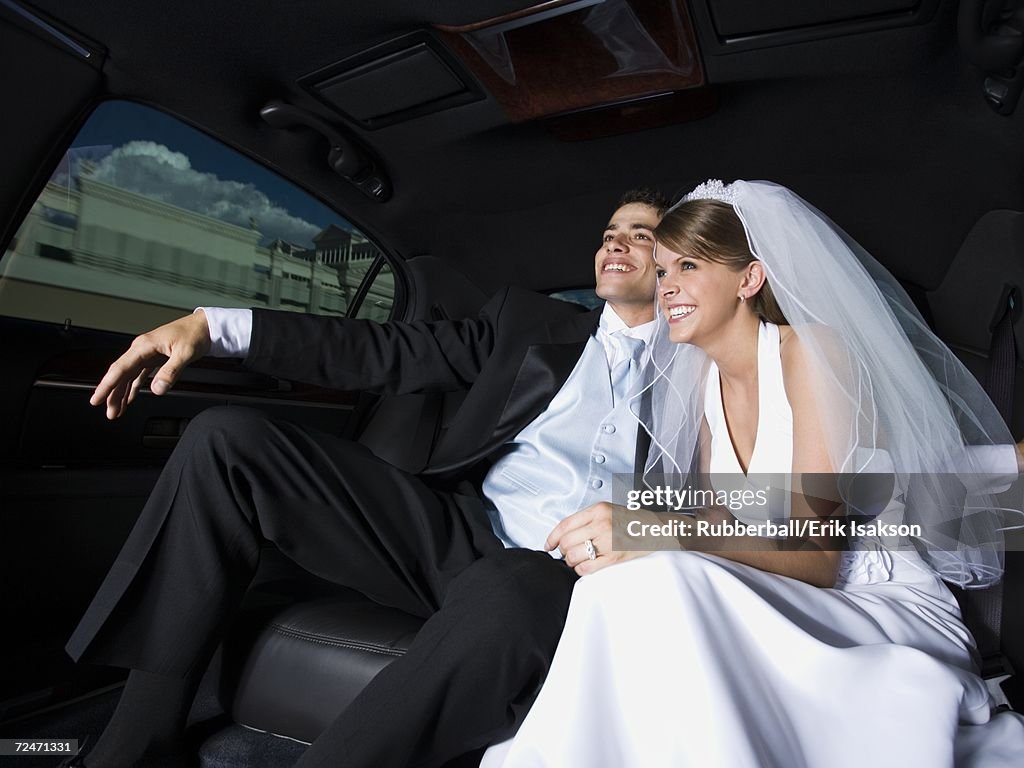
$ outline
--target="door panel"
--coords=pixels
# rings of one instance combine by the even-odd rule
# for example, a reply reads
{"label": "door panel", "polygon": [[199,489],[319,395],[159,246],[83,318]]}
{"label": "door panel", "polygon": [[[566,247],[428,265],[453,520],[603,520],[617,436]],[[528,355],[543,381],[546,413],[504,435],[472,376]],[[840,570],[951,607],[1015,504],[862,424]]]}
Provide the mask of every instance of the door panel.
{"label": "door panel", "polygon": [[102,105],[87,121],[29,211],[0,262],[0,352],[4,360],[0,386],[0,558],[5,605],[20,631],[6,633],[0,676],[0,720],[76,695],[117,677],[116,673],[71,664],[62,648],[128,534],[163,466],[189,421],[207,407],[244,404],[272,416],[335,434],[350,434],[373,397],[330,391],[246,371],[240,360],[207,358],[187,368],[174,390],[160,398],[143,389],[125,415],[112,423],[87,399],[111,363],[126,350],[135,335],[203,306],[247,307],[388,319],[396,293],[396,276],[380,251],[337,213],[217,141],[150,108],[117,102]]}
{"label": "door panel", "polygon": [[358,394],[321,390],[244,371],[238,361],[206,360],[186,372],[179,387],[161,398],[143,391],[121,419],[107,422],[102,409],[90,406],[87,398],[109,364],[132,340],[128,336],[0,317],[0,339],[4,339],[5,375],[0,378],[0,446],[0,559],[5,608],[17,632],[6,633],[4,660],[0,674],[0,720],[114,680],[117,673],[71,664],[62,648],[127,536],[160,471],[186,424],[206,407],[234,404],[257,408],[271,416],[338,434],[346,433]]}

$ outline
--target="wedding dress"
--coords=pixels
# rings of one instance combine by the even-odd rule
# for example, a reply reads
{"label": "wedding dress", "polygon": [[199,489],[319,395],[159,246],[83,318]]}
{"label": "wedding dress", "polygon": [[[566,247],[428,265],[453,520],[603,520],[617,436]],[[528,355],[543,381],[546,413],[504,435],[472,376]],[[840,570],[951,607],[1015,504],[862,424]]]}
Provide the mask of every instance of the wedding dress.
{"label": "wedding dress", "polygon": [[[694,552],[659,552],[601,570],[578,581],[558,650],[540,694],[515,738],[489,749],[481,768],[637,767],[750,768],[919,768],[1021,766],[1024,762],[1024,718],[1009,712],[992,718],[988,689],[975,670],[975,649],[951,592],[915,552],[884,550],[868,545],[845,553],[835,589],[823,589],[711,555]],[[749,473],[790,472],[792,459],[792,415],[783,385],[777,326],[762,323],[758,343],[759,420]],[[742,473],[725,423],[717,370],[712,362],[706,381],[704,414],[711,430],[711,473]]]}

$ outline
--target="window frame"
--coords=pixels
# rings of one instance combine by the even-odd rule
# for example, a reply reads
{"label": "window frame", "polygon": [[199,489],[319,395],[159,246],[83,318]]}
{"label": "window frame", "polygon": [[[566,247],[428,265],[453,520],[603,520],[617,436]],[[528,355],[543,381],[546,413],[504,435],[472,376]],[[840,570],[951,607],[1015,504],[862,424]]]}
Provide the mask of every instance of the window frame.
{"label": "window frame", "polygon": [[373,229],[369,229],[343,211],[335,204],[262,159],[212,131],[159,104],[141,99],[125,98],[107,95],[91,101],[78,117],[52,146],[45,162],[40,164],[36,174],[28,185],[6,228],[6,235],[0,243],[0,264],[11,250],[17,235],[53,174],[88,122],[104,104],[116,102],[131,104],[155,111],[193,130],[280,178],[304,194],[309,196],[356,228],[360,234],[376,248],[379,254],[374,260],[353,296],[352,304],[347,309],[344,318],[354,318],[385,262],[390,266],[394,279],[394,294],[388,321],[403,318],[408,308],[411,292],[409,279],[402,260],[394,255]]}

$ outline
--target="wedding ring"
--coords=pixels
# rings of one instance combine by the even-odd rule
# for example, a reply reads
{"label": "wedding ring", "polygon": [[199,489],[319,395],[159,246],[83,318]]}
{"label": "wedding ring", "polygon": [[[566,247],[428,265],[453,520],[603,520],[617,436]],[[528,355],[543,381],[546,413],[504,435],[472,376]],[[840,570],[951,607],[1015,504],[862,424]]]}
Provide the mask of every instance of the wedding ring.
{"label": "wedding ring", "polygon": [[593,561],[597,556],[597,552],[592,539],[586,539],[584,542],[585,551],[588,559]]}

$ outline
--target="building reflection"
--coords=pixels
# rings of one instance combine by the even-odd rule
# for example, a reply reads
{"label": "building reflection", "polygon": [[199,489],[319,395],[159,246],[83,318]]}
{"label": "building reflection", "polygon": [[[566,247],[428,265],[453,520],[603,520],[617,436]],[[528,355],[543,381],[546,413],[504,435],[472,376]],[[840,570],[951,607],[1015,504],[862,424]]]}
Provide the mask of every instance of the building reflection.
{"label": "building reflection", "polygon": [[[314,236],[311,248],[276,239],[266,244],[255,220],[248,229],[91,179],[84,173],[75,177],[72,187],[49,181],[0,264],[0,314],[131,333],[140,332],[201,306],[260,307],[345,316],[358,289],[381,252],[358,233],[332,224]],[[378,320],[388,319],[393,299],[395,278],[385,262],[371,285],[358,316]]]}

